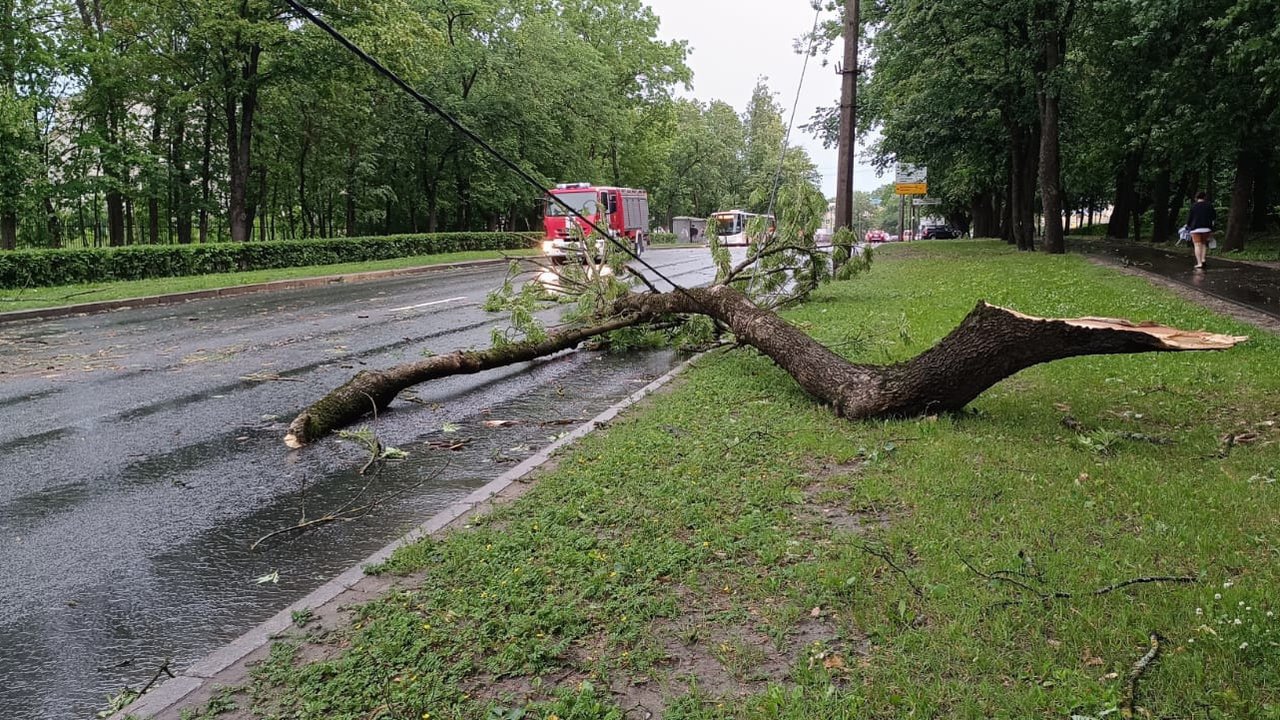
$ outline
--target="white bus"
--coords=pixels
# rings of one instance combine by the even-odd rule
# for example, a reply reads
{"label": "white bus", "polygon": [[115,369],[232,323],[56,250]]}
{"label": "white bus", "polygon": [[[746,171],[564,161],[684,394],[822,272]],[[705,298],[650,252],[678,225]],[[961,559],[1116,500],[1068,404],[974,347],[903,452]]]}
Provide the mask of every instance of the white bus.
{"label": "white bus", "polygon": [[748,238],[748,226],[751,220],[758,218],[766,218],[765,234],[772,234],[776,229],[776,219],[771,215],[764,215],[738,210],[716,212],[712,216],[712,223],[721,245],[748,245],[751,241],[763,239],[758,237],[754,238]]}

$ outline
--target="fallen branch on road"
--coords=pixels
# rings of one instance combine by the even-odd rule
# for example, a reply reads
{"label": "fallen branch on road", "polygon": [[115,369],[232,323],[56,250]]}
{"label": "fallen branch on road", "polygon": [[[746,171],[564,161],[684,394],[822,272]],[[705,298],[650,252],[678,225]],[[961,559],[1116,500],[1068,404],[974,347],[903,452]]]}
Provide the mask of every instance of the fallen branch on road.
{"label": "fallen branch on road", "polygon": [[596,324],[553,332],[540,340],[506,344],[483,351],[462,351],[434,357],[380,371],[364,371],[305,410],[291,424],[284,442],[295,449],[361,417],[368,410],[370,398],[376,411],[385,409],[400,391],[415,384],[452,375],[468,374],[528,361],[577,347],[582,341],[617,330],[672,316],[705,315],[730,328],[739,343],[750,345],[776,362],[810,395],[848,419],[918,416],[960,410],[992,385],[1024,369],[1044,362],[1085,355],[1230,349],[1248,338],[1202,332],[1190,332],[1153,324],[1140,324],[1121,319],[1087,317],[1066,319],[1037,318],[980,302],[955,330],[933,347],[910,361],[886,366],[850,363],[778,315],[755,305],[746,295],[729,286],[717,285],[662,293],[631,293],[615,301],[613,316]]}

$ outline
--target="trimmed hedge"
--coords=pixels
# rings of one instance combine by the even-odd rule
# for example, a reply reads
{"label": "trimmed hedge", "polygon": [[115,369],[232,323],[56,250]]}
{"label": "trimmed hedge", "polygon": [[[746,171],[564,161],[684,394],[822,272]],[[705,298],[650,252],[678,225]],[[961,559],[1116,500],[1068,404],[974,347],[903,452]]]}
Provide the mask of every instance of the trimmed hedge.
{"label": "trimmed hedge", "polygon": [[193,245],[135,246],[116,248],[29,250],[0,252],[0,288],[41,287],[209,274],[381,260],[464,251],[510,250],[534,247],[542,237],[540,233],[501,233],[462,232],[447,233],[243,243],[217,243]]}

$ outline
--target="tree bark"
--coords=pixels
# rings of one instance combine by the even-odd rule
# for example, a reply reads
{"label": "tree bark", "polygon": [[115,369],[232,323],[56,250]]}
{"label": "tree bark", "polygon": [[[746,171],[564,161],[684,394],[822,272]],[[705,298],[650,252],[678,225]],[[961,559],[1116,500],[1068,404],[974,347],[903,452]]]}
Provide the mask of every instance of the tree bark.
{"label": "tree bark", "polygon": [[246,47],[239,79],[234,76],[237,65],[228,63],[224,69],[224,107],[228,147],[229,193],[228,217],[232,242],[249,241],[253,219],[249,206],[248,189],[251,174],[253,126],[257,107],[260,57],[262,49],[259,43],[253,43]]}
{"label": "tree bark", "polygon": [[[1004,191],[1004,201],[1001,208],[999,237],[1009,244],[1016,244],[1013,230],[1012,209],[1014,205],[1014,192],[1015,182],[1013,172],[1010,168],[1008,181]],[[1012,151],[1009,156],[1012,158]]]}
{"label": "tree bark", "polygon": [[1166,226],[1173,231],[1180,227],[1184,209],[1195,183],[1195,179],[1192,173],[1184,172],[1176,188],[1168,199],[1166,207]]}
{"label": "tree bark", "polygon": [[1041,319],[981,303],[942,341],[912,360],[888,366],[849,363],[776,314],[755,305],[746,295],[726,285],[629,295],[615,303],[615,317],[597,325],[554,333],[544,340],[503,346],[480,352],[467,351],[438,356],[380,371],[364,371],[307,409],[291,423],[285,441],[291,448],[303,446],[368,413],[385,409],[401,390],[422,382],[451,375],[476,373],[572,349],[587,338],[671,315],[704,314],[732,329],[738,341],[756,348],[788,372],[805,391],[844,418],[857,419],[915,416],[959,410],[997,382],[1035,364],[1081,355],[1227,349],[1248,338],[1186,331],[1107,318]]}
{"label": "tree bark", "polygon": [[1126,155],[1122,166],[1117,175],[1113,211],[1108,226],[1108,237],[1116,239],[1124,239],[1129,237],[1129,222],[1136,205],[1136,185],[1141,167],[1142,153],[1136,150],[1130,150]]}
{"label": "tree bark", "polygon": [[1016,136],[1015,153],[1017,160],[1015,167],[1015,194],[1013,198],[1012,219],[1014,239],[1019,249],[1025,251],[1033,251],[1036,231],[1035,210],[1035,191],[1038,181],[1038,165],[1040,150],[1040,142],[1036,132],[1030,128],[1021,128]]}
{"label": "tree bark", "polygon": [[357,178],[357,147],[352,143],[348,147],[348,160],[346,184],[344,203],[345,237],[355,237],[357,233],[356,221],[357,217],[356,208]]}
{"label": "tree bark", "polygon": [[212,157],[214,112],[212,103],[207,103],[205,107],[205,118],[203,130],[203,148],[201,170],[201,203],[198,222],[199,240],[201,244],[208,242],[211,187],[211,165]]}
{"label": "tree bark", "polygon": [[1063,211],[1060,158],[1060,101],[1055,77],[1063,61],[1062,52],[1065,41],[1055,19],[1055,26],[1046,32],[1044,43],[1044,67],[1045,73],[1039,99],[1041,119],[1039,164],[1040,190],[1045,222],[1045,250],[1050,253],[1059,254],[1065,253],[1065,239],[1060,219]]}
{"label": "tree bark", "polygon": [[[147,183],[147,244],[158,245],[160,241],[160,189],[155,177],[149,177]],[[163,99],[157,99],[152,106],[152,122],[150,151],[155,158],[162,156],[163,124],[168,108],[167,102]]]}
{"label": "tree bark", "polygon": [[1245,245],[1245,237],[1249,222],[1249,213],[1255,167],[1253,155],[1254,149],[1247,143],[1243,143],[1237,157],[1235,177],[1232,188],[1230,205],[1227,222],[1227,228],[1221,244],[1222,251],[1242,250]]}
{"label": "tree bark", "polygon": [[1265,148],[1258,157],[1255,168],[1250,229],[1255,232],[1263,232],[1267,230],[1271,212],[1271,197],[1272,159],[1273,152],[1267,143],[1259,143]]}
{"label": "tree bark", "polygon": [[1035,183],[1035,177],[1028,160],[1033,146],[1024,128],[1015,128],[1011,136],[1011,167],[1010,218],[1013,243],[1022,251],[1033,249],[1034,233],[1034,198],[1032,189]]}
{"label": "tree bark", "polygon": [[17,225],[17,216],[15,212],[11,210],[5,210],[0,216],[0,249],[5,250],[14,250],[16,247]]}
{"label": "tree bark", "polygon": [[1171,172],[1165,163],[1157,174],[1153,189],[1153,223],[1151,239],[1152,243],[1165,243],[1173,233],[1173,227],[1169,220],[1169,215],[1161,210],[1169,207],[1172,190],[1171,185]]}
{"label": "tree bark", "polygon": [[973,236],[979,238],[991,238],[1000,236],[998,201],[994,192],[988,191],[973,196],[971,203],[971,212]]}
{"label": "tree bark", "polygon": [[175,231],[177,242],[184,245],[191,243],[193,238],[192,213],[192,189],[189,163],[185,154],[189,108],[184,106],[179,108],[174,115],[170,143],[170,156],[174,174],[173,197],[174,201],[172,214],[175,220]]}

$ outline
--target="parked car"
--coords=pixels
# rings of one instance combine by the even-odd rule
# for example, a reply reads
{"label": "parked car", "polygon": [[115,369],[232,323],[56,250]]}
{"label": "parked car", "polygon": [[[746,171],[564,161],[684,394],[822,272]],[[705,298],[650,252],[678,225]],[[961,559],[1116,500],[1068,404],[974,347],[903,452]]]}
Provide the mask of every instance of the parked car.
{"label": "parked car", "polygon": [[867,243],[880,243],[889,241],[889,237],[888,234],[881,230],[874,229],[866,231],[864,238]]}
{"label": "parked car", "polygon": [[954,239],[962,237],[962,233],[958,230],[948,225],[936,225],[932,226],[927,226],[922,230],[921,239]]}

